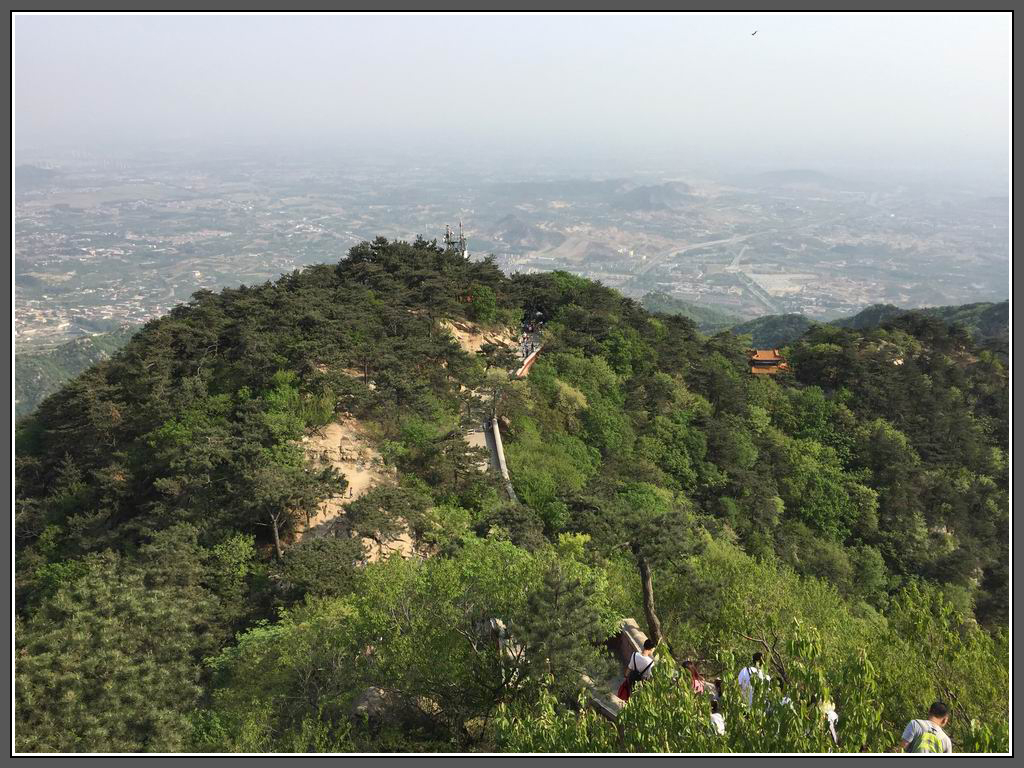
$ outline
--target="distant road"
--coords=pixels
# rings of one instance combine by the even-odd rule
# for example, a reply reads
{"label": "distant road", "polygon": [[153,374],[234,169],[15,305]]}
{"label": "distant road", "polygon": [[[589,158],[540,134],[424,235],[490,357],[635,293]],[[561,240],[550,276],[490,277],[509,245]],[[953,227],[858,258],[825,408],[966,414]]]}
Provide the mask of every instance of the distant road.
{"label": "distant road", "polygon": [[[729,238],[692,244],[660,257],[651,257],[639,271],[639,275],[644,275],[654,267],[689,252],[710,246],[740,243],[758,236],[783,232],[795,233],[812,227],[830,224],[844,218],[853,219],[841,214],[829,218],[802,223],[791,226],[776,227],[743,235],[736,235]],[[735,257],[730,267],[736,266],[738,272],[738,260],[743,254],[742,250],[739,256]]]}
{"label": "distant road", "polygon": [[744,245],[740,251],[726,269],[726,271],[733,272],[739,271],[739,267],[740,261],[742,257],[745,252],[749,247],[748,245]]}
{"label": "distant road", "polygon": [[738,272],[738,277],[745,288],[759,301],[763,304],[770,314],[779,314],[780,310],[766,291],[750,277],[742,272]]}
{"label": "distant road", "polygon": [[771,229],[742,235],[738,235],[728,238],[697,243],[672,252],[660,258],[654,257],[648,261],[640,271],[641,275],[646,274],[654,267],[661,264],[670,259],[676,258],[688,252],[711,246],[738,243],[760,235],[775,233],[779,231],[778,229]]}

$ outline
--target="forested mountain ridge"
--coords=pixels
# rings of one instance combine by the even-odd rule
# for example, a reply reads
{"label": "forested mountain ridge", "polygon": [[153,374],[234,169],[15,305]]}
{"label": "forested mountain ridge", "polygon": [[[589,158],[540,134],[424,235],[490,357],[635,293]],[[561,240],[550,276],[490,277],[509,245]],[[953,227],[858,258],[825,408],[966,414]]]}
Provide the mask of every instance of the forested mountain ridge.
{"label": "forested mountain ridge", "polygon": [[[852,316],[834,320],[825,324],[860,330],[886,328],[910,314],[940,319],[952,329],[959,329],[970,335],[976,344],[1006,354],[1008,350],[1009,322],[1008,301],[996,303],[986,302],[957,306],[903,309],[893,305],[873,305]],[[711,333],[730,329],[735,335],[750,335],[754,347],[782,347],[794,342],[819,323],[801,314],[769,315],[742,322],[728,322],[729,318],[718,310],[689,304],[664,294],[649,294],[643,298],[643,305],[653,312],[684,315],[694,320],[703,331]],[[724,316],[722,320],[709,313],[718,313]]]}
{"label": "forested mountain ridge", "polygon": [[786,314],[761,317],[742,323],[737,324],[728,329],[735,335],[747,335],[751,336],[753,346],[757,348],[780,348],[794,342],[817,324],[813,321],[800,314]]}
{"label": "forested mountain ridge", "polygon": [[874,305],[851,317],[833,321],[834,325],[858,329],[867,329],[880,327],[904,315],[912,313],[938,318],[952,327],[960,327],[972,337],[975,342],[982,344],[993,342],[1008,344],[1009,320],[1008,300],[1000,302],[983,302],[958,306],[931,307],[911,310],[903,309],[890,305]]}
{"label": "forested mountain ridge", "polygon": [[677,298],[663,292],[649,292],[643,296],[639,303],[651,313],[675,314],[682,315],[694,321],[698,328],[705,333],[712,333],[727,329],[740,321],[738,317],[713,306],[691,303]]}
{"label": "forested mountain ridge", "polygon": [[[55,349],[42,352],[28,352],[16,355],[16,419],[27,415],[48,395],[89,366],[103,359],[128,341],[133,329],[126,327],[120,330],[72,340]],[[738,335],[751,335],[755,347],[782,347],[795,341],[816,323],[801,315],[767,316],[737,324],[737,318],[715,307],[685,302],[663,293],[645,294],[640,304],[653,313],[680,314],[693,320],[701,331],[708,334],[729,330]],[[964,327],[979,344],[1007,353],[1009,327],[1008,302],[931,308],[923,310],[906,310],[890,305],[876,305],[848,318],[831,321],[833,325],[863,329],[874,328],[909,312],[917,312],[939,317],[947,323]]]}
{"label": "forested mountain ridge", "polygon": [[[960,748],[1004,748],[1007,730],[1008,414],[1006,366],[936,319],[922,318],[891,329],[812,328],[791,350],[792,375],[752,378],[736,336],[703,337],[685,317],[654,316],[610,289],[563,272],[504,277],[491,261],[470,262],[421,240],[411,244],[377,240],[353,248],[342,262],[305,269],[269,284],[202,294],[140,330],[124,348],[47,398],[16,434],[16,739],[22,750],[161,750],[616,749],[615,730],[574,711],[580,676],[607,673],[600,646],[623,616],[635,616],[664,641],[664,660],[698,658],[729,681],[762,637],[776,650],[798,702],[829,696],[839,709],[842,749],[884,749],[937,696],[954,701],[953,736]],[[300,437],[344,411],[368,426],[396,479],[348,504],[346,535],[289,545],[306,512],[345,489],[345,478],[305,463]],[[749,730],[737,715],[724,743],[672,723],[698,705],[652,685],[623,710],[627,739],[654,733],[660,741],[628,741],[629,749],[816,749],[824,744],[798,728]],[[507,354],[492,346],[469,356],[440,324],[449,317],[514,328],[539,312],[545,320],[543,351],[527,381],[509,381]],[[466,427],[493,413],[503,425],[509,470],[520,503],[511,503],[462,437]],[[402,525],[430,557],[362,564],[361,537],[384,539]],[[509,661],[490,642],[488,621],[501,618],[522,653]],[[382,723],[352,715],[373,690],[390,714]]]}

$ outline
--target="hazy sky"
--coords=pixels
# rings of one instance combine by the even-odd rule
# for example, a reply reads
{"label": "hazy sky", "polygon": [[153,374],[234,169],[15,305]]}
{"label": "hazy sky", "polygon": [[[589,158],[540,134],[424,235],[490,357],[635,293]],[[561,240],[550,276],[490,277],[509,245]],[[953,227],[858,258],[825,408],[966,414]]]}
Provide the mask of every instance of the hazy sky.
{"label": "hazy sky", "polygon": [[123,144],[159,147],[165,141],[408,149],[446,148],[508,156],[585,153],[595,157],[624,158],[666,154],[701,162],[752,163],[762,166],[968,167],[977,164],[996,170],[1008,166],[1010,42],[1010,14],[856,15],[604,16],[341,16],[329,17],[19,16],[15,18],[15,128],[18,149]]}

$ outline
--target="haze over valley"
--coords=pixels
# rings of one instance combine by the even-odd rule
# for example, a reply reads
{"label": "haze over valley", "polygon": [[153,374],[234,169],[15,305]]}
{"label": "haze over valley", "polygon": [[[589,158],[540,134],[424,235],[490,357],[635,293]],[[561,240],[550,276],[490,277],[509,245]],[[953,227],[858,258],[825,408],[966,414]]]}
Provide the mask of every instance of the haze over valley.
{"label": "haze over valley", "polygon": [[485,174],[469,168],[452,169],[444,157],[431,157],[413,166],[369,160],[317,159],[236,150],[197,157],[162,153],[116,159],[78,158],[19,165],[16,205],[16,324],[19,349],[47,345],[159,316],[197,291],[264,282],[302,266],[338,260],[354,244],[377,237],[441,239],[445,225],[463,224],[474,259],[493,255],[506,274],[562,269],[598,280],[636,299],[654,291],[724,311],[740,320],[771,314],[798,313],[818,321],[832,319],[880,302],[910,308],[1007,299],[1008,199],[989,187],[929,183],[923,178],[846,179],[810,169],[723,175],[715,180],[703,174],[656,175],[649,172],[584,177],[552,172]]}

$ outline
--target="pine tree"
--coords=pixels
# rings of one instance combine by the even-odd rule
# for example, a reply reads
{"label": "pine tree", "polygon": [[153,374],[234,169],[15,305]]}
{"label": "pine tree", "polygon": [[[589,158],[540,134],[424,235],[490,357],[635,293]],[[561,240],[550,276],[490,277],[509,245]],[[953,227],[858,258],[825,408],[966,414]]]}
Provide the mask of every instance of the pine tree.
{"label": "pine tree", "polygon": [[600,613],[595,601],[596,591],[593,585],[585,582],[559,561],[553,559],[545,570],[539,588],[530,594],[522,625],[512,627],[510,633],[514,642],[523,643],[531,674],[537,678],[549,676],[554,691],[573,701],[579,690],[582,676],[603,673],[599,645],[604,639]]}

